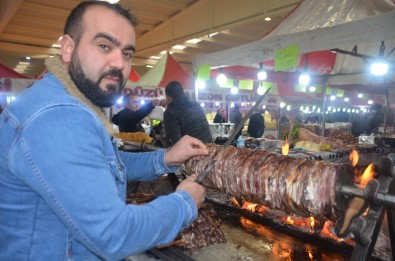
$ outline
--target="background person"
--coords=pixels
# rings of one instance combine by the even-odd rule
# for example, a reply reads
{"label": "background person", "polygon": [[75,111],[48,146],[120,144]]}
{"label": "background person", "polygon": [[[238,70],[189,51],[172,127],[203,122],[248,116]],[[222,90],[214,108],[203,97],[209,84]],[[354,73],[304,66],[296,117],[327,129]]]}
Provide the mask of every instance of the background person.
{"label": "background person", "polygon": [[[230,119],[231,123],[235,123],[234,128],[236,128],[241,121],[242,121],[243,117],[239,109],[240,109],[238,104],[235,104],[233,109],[231,110],[230,115]],[[241,134],[242,134],[242,129],[243,129],[242,127],[235,137],[235,139],[236,141]]]}
{"label": "background person", "polygon": [[145,104],[140,108],[140,102],[138,97],[132,94],[128,94],[123,97],[124,108],[112,117],[112,122],[118,126],[120,132],[145,132],[144,128],[141,123],[141,122],[155,107],[160,105],[160,99],[155,99],[150,102]]}
{"label": "background person", "polygon": [[262,115],[262,111],[259,109],[257,109],[250,117],[250,118],[247,131],[248,135],[255,138],[260,138],[263,136],[264,130],[264,118]]}
{"label": "background person", "polygon": [[79,4],[68,17],[61,42],[61,56],[50,58],[46,63],[49,73],[21,93],[3,112],[0,116],[0,260],[120,260],[128,256],[172,241],[180,231],[197,218],[197,210],[204,200],[204,188],[195,182],[196,174],[185,180],[177,188],[175,193],[160,197],[143,206],[125,205],[127,180],[152,180],[165,173],[175,171],[175,167],[192,157],[207,155],[208,151],[204,144],[197,139],[186,136],[169,149],[145,153],[130,153],[118,150],[112,125],[105,116],[103,108],[112,106],[119,97],[128,78],[135,49],[135,18],[119,5],[114,5],[101,1],[86,1]]}
{"label": "background person", "polygon": [[212,138],[208,122],[203,109],[197,101],[192,101],[187,97],[181,84],[176,81],[172,81],[166,86],[165,91],[167,104],[167,108],[164,113],[164,124],[166,136],[166,139],[172,144],[176,143],[182,136],[187,135],[194,137],[205,143],[212,143]]}
{"label": "background person", "polygon": [[351,128],[351,132],[353,136],[357,137],[361,135],[362,134],[371,135],[372,132],[376,132],[383,121],[384,117],[383,113],[382,106],[381,104],[375,104],[371,106],[370,111],[362,116],[362,117],[358,115],[358,116],[353,119]]}
{"label": "background person", "polygon": [[213,123],[224,123],[226,122],[225,117],[225,109],[223,108],[219,108],[218,107],[217,112],[213,120]]}

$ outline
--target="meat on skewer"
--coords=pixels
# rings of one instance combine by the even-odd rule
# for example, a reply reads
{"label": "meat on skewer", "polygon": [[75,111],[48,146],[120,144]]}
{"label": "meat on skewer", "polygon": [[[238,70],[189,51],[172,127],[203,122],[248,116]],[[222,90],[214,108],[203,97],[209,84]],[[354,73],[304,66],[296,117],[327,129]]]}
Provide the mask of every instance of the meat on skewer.
{"label": "meat on skewer", "polygon": [[208,156],[200,160],[190,160],[185,164],[186,172],[190,174],[194,173],[199,174],[203,173],[209,163],[213,160],[217,160],[215,166],[203,181],[203,185],[245,201],[262,204],[272,209],[276,209],[306,217],[312,216],[321,219],[327,219],[336,221],[345,210],[343,206],[338,205],[340,194],[335,192],[339,184],[344,185],[353,183],[352,171],[348,165],[309,160],[304,158],[295,158],[276,154],[263,150],[241,149],[229,146],[225,149],[220,145],[210,144]]}

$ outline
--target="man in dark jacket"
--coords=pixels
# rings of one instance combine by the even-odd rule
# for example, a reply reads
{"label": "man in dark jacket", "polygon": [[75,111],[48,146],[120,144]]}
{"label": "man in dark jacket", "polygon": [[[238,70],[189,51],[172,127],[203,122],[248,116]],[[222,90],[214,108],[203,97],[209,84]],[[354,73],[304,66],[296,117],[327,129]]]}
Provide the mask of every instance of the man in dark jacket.
{"label": "man in dark jacket", "polygon": [[123,101],[125,108],[112,117],[112,122],[119,126],[119,132],[145,132],[141,122],[155,107],[159,105],[159,100],[155,99],[139,108],[139,101],[137,96],[129,94],[124,96]]}
{"label": "man in dark jacket", "polygon": [[257,138],[261,138],[264,132],[264,119],[260,110],[258,110],[253,114],[251,115],[248,126],[247,133],[252,137]]}
{"label": "man in dark jacket", "polygon": [[353,119],[351,128],[351,132],[353,136],[357,137],[363,134],[370,135],[371,135],[372,132],[376,132],[383,121],[383,114],[382,105],[380,104],[375,104],[370,108],[370,112],[366,113],[363,117],[358,116]]}
{"label": "man in dark jacket", "polygon": [[[234,128],[236,128],[242,120],[243,118],[243,117],[240,111],[239,106],[238,104],[235,104],[234,108],[231,110],[230,115],[230,119],[231,123],[235,123]],[[235,140],[239,139],[238,138],[242,133],[242,127],[235,137]]]}
{"label": "man in dark jacket", "polygon": [[212,143],[212,138],[207,119],[203,110],[199,103],[192,101],[187,97],[181,84],[176,81],[172,81],[166,86],[165,90],[166,98],[168,106],[164,113],[164,122],[166,137],[170,144],[175,144],[183,135],[189,135],[198,139],[205,143]]}

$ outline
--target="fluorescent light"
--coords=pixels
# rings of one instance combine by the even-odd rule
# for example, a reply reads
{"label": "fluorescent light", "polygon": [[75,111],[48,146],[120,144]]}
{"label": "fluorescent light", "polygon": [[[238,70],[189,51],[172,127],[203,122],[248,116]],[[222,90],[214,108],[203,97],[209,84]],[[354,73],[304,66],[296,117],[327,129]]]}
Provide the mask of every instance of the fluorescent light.
{"label": "fluorescent light", "polygon": [[31,57],[27,56],[26,59],[27,60],[31,60]]}
{"label": "fluorescent light", "polygon": [[212,37],[218,34],[219,34],[219,32],[215,32],[208,35],[210,36],[208,37]]}
{"label": "fluorescent light", "polygon": [[175,45],[171,48],[177,50],[182,50],[186,48],[186,46],[185,45],[181,45],[177,44],[178,45]]}
{"label": "fluorescent light", "polygon": [[150,59],[152,59],[158,60],[162,57],[156,56],[150,56]]}
{"label": "fluorescent light", "polygon": [[163,50],[165,51],[161,51],[160,54],[163,55],[164,55],[168,52],[170,53],[168,54],[173,54],[174,52],[175,51],[171,51]]}
{"label": "fluorescent light", "polygon": [[55,48],[60,48],[61,47],[60,44],[56,43],[52,44],[52,47]]}
{"label": "fluorescent light", "polygon": [[271,21],[271,18],[269,17],[267,17],[266,16],[265,21]]}
{"label": "fluorescent light", "polygon": [[195,44],[200,43],[198,42],[203,41],[199,38],[192,38],[194,39],[187,40],[186,43]]}
{"label": "fluorescent light", "polygon": [[145,66],[148,68],[153,68],[154,66],[149,64]]}

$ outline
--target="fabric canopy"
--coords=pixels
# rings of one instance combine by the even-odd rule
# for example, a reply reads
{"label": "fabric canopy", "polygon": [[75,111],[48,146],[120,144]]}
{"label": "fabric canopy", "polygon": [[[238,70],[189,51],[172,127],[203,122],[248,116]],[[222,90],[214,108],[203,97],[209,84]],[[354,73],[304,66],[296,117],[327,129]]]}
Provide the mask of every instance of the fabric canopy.
{"label": "fabric canopy", "polygon": [[156,65],[140,78],[140,80],[136,82],[128,82],[127,87],[138,87],[136,86],[145,87],[166,87],[167,84],[172,81],[177,81],[181,83],[185,89],[191,89],[194,85],[194,81],[192,76],[188,74],[180,64],[167,52],[156,64]]}
{"label": "fabric canopy", "polygon": [[11,93],[16,94],[20,92],[30,86],[34,83],[34,80],[33,80],[26,76],[17,72],[1,63],[0,64],[0,92]]}

